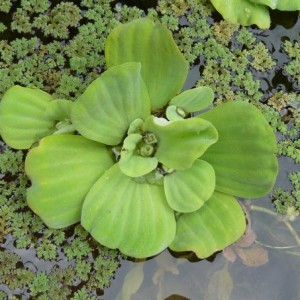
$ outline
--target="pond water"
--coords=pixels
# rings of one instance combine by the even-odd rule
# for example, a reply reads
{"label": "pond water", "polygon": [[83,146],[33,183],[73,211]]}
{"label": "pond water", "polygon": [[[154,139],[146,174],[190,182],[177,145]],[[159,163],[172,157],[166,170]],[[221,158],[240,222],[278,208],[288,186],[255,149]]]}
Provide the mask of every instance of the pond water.
{"label": "pond water", "polygon": [[[248,216],[248,227],[246,236],[235,244],[205,260],[199,260],[191,253],[175,254],[166,250],[156,257],[143,261],[135,261],[128,259],[121,259],[120,266],[111,282],[109,287],[97,293],[97,299],[114,300],[145,300],[181,299],[228,300],[300,300],[300,221],[299,217],[292,221],[274,214],[274,207],[270,194],[263,198],[253,200],[241,199]],[[264,31],[252,27],[251,31],[255,34],[256,38],[267,46],[276,62],[276,67],[267,72],[259,72],[253,71],[255,78],[261,80],[260,88],[264,95],[261,101],[265,102],[275,91],[292,92],[300,93],[300,86],[290,80],[289,76],[282,71],[282,67],[288,60],[287,54],[282,50],[282,42],[287,40],[300,42],[300,18],[297,13],[283,13],[275,12],[271,15],[273,22],[271,29]],[[6,251],[18,254],[21,258],[20,264],[24,268],[38,272],[48,273],[55,267],[64,268],[75,263],[69,263],[61,252],[55,260],[41,260],[36,257],[36,250],[31,248],[19,249],[15,246],[15,239],[10,235],[6,235],[3,243],[0,243],[0,251]],[[275,187],[281,187],[287,190],[292,188],[287,173],[300,171],[299,165],[289,158],[280,156],[279,160],[280,170]],[[199,63],[191,67],[185,89],[193,87],[201,76],[203,62],[201,58]],[[10,298],[15,295],[17,299],[34,299],[21,289],[12,290],[4,284],[0,284],[0,291],[4,291]],[[89,254],[89,261],[93,261],[97,254]],[[138,5],[138,1],[126,1],[131,5]],[[216,12],[214,18],[220,21],[220,17]],[[150,7],[144,3],[141,8],[146,9]],[[155,6],[158,1],[152,1],[150,5]],[[69,236],[65,239],[72,239],[72,229]]]}

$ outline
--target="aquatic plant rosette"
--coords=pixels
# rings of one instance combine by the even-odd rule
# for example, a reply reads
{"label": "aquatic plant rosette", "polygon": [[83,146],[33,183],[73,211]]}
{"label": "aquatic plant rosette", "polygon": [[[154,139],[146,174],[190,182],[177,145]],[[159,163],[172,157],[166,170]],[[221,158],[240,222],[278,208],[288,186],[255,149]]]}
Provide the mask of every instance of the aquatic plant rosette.
{"label": "aquatic plant rosette", "polygon": [[[27,192],[27,201],[30,208],[51,228],[63,228],[78,222],[101,244],[110,248],[117,248],[126,255],[139,258],[156,255],[168,247],[175,251],[194,251],[199,258],[204,258],[240,239],[245,230],[246,224],[244,212],[235,197],[261,197],[270,191],[276,178],[278,168],[275,153],[276,139],[272,129],[259,110],[249,103],[232,101],[208,110],[214,99],[213,91],[208,87],[199,87],[181,92],[188,73],[188,64],[178,49],[170,33],[164,25],[147,18],[143,18],[115,27],[106,41],[105,56],[108,69],[95,80],[75,102],[62,99],[53,99],[51,95],[40,90],[17,86],[10,88],[5,94],[0,105],[0,133],[6,143],[15,149],[29,149],[25,163],[25,170],[32,183]],[[198,112],[206,110],[195,116],[194,112]]]}
{"label": "aquatic plant rosette", "polygon": [[215,8],[223,17],[225,19],[233,23],[239,23],[245,26],[256,24],[259,28],[264,29],[269,28],[271,22],[270,17],[269,8],[273,10],[275,9],[283,11],[293,11],[300,10],[300,0],[230,0],[226,1],[222,0],[211,0],[211,2]]}

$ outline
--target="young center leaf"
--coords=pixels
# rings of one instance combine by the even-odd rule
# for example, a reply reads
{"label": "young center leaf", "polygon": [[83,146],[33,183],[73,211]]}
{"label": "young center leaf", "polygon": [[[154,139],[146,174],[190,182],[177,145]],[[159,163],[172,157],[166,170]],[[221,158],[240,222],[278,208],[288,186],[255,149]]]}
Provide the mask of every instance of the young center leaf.
{"label": "young center leaf", "polygon": [[154,133],[158,140],[158,146],[155,155],[157,157],[158,161],[165,165],[167,168],[171,168],[181,170],[191,167],[194,161],[202,155],[206,150],[210,146],[218,140],[218,133],[212,124],[207,121],[194,118],[180,120],[169,122],[165,119],[151,116],[146,119],[144,126],[144,131]]}
{"label": "young center leaf", "polygon": [[214,99],[214,95],[213,91],[210,87],[202,86],[203,87],[199,87],[192,89],[187,90],[174,97],[170,102],[169,105],[173,105],[177,107],[182,108],[185,112],[190,113],[202,110],[206,108],[211,105]]}
{"label": "young center leaf", "polygon": [[141,156],[139,152],[138,146],[142,141],[143,137],[142,135],[133,133],[133,134],[128,135],[124,141],[122,150],[121,151],[121,156],[119,162],[119,166],[122,172],[128,176],[133,177],[137,177],[145,175],[155,169],[158,163],[157,157],[145,157]]}

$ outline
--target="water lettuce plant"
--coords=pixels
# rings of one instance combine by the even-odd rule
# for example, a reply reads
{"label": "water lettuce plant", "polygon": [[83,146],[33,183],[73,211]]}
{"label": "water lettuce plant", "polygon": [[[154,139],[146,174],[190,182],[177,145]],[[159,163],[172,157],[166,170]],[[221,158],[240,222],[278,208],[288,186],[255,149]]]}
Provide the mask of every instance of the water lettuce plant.
{"label": "water lettuce plant", "polygon": [[[25,170],[32,184],[27,191],[27,201],[30,208],[51,228],[63,228],[78,222],[100,243],[110,248],[117,248],[125,254],[137,258],[153,256],[168,247],[175,251],[194,251],[199,258],[204,258],[236,241],[245,232],[246,222],[244,212],[235,197],[259,197],[269,192],[275,181],[278,167],[275,153],[276,139],[272,129],[259,110],[249,103],[233,101],[209,110],[214,98],[213,90],[204,86],[181,92],[187,76],[188,64],[178,49],[170,33],[164,25],[147,18],[143,18],[116,27],[107,38],[105,56],[108,69],[95,80],[75,102],[54,98],[41,90],[15,86],[6,91],[0,105],[0,134],[6,143],[15,149],[29,149],[25,163]],[[198,115],[193,113],[207,109]]]}
{"label": "water lettuce plant", "polygon": [[270,19],[269,8],[273,9],[277,9],[283,11],[293,11],[300,10],[300,0],[231,0],[227,1],[219,0],[211,0],[211,2],[215,8],[225,19],[230,21],[233,23],[239,23],[245,26],[255,24],[262,29],[266,29],[270,27]]}

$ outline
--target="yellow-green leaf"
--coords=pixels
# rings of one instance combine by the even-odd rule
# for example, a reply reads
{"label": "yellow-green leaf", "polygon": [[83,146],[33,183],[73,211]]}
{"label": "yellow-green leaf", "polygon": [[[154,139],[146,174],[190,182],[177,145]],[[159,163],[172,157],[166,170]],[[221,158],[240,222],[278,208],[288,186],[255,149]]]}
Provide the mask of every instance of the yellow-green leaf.
{"label": "yellow-green leaf", "polygon": [[86,90],[77,100],[74,104],[72,114],[72,122],[77,130],[85,137],[102,143],[108,145],[118,145],[124,137],[130,125],[134,120],[139,118],[143,120],[150,115],[150,102],[147,90],[141,75],[141,63],[130,62],[110,68],[106,71],[97,79],[90,84]]}
{"label": "yellow-green leaf", "polygon": [[167,167],[181,170],[191,167],[194,161],[202,155],[206,150],[210,146],[218,140],[218,133],[212,124],[207,121],[194,118],[179,120],[169,122],[165,119],[151,116],[145,120],[144,131],[154,133],[158,141],[158,146],[155,155],[159,161]]}
{"label": "yellow-green leaf", "polygon": [[81,221],[82,225],[99,243],[112,249],[119,248],[121,252],[132,257],[141,258],[152,256],[157,254],[166,248],[171,243],[175,236],[176,226],[175,218],[173,210],[168,205],[164,193],[163,186],[153,184],[141,183],[136,182],[132,178],[124,175],[120,170],[117,163],[106,172],[102,176],[94,185],[88,194],[83,205]]}
{"label": "yellow-green leaf", "polygon": [[18,149],[26,149],[30,148],[32,144],[47,135],[51,134],[54,130],[55,123],[54,120],[49,119],[46,112],[48,106],[52,99],[51,95],[41,90],[37,89],[27,88],[16,85],[6,91],[0,103],[0,133],[4,141],[13,148]]}
{"label": "yellow-green leaf", "polygon": [[167,200],[170,206],[175,210],[182,213],[192,212],[199,209],[212,195],[214,191],[215,187],[215,173],[211,165],[204,161],[199,159],[197,159],[193,164],[191,168],[183,170],[179,170],[172,173],[164,177],[164,188]]}
{"label": "yellow-green leaf", "polygon": [[273,186],[278,173],[278,162],[275,154],[276,148],[276,137],[272,128],[259,110],[250,104],[238,101],[234,101],[219,106],[204,113],[197,116],[212,123],[218,131],[219,137],[218,142],[211,146],[204,154],[201,159],[205,160],[212,165],[216,173],[216,190],[226,193],[242,197],[259,197],[269,192]]}
{"label": "yellow-green leaf", "polygon": [[236,199],[232,196],[216,192],[215,192],[209,200],[197,211],[185,214],[181,214],[178,219],[176,236],[170,247],[174,251],[193,251],[200,258],[207,258],[215,252],[223,249],[239,239],[245,231],[246,223],[244,213]]}
{"label": "yellow-green leaf", "polygon": [[211,0],[211,2],[215,8],[223,17],[225,19],[233,23],[239,23],[245,26],[249,26],[250,25],[255,24],[262,29],[266,29],[270,27],[270,17],[268,8],[264,5],[256,4],[249,0],[226,0],[228,1],[220,0]]}
{"label": "yellow-green leaf", "polygon": [[113,160],[111,156],[104,145],[88,140],[83,137],[69,134],[63,134],[59,135],[52,135],[41,140],[38,146],[30,150],[25,163],[25,170],[33,185],[27,191],[27,201],[30,208],[51,228],[62,228],[73,224],[80,221],[81,210],[83,201],[86,195],[94,183],[103,173],[108,168],[113,164]]}
{"label": "yellow-green leaf", "polygon": [[154,23],[150,18],[143,18],[131,22],[127,24],[122,24],[116,27],[107,38],[105,52],[105,56],[108,67],[119,65],[126,62],[140,62],[142,65],[142,75],[148,90],[150,97],[152,110],[161,110],[173,97],[179,93],[183,86],[187,76],[188,68],[188,64],[184,57],[180,52],[172,37],[171,32],[162,23]]}

